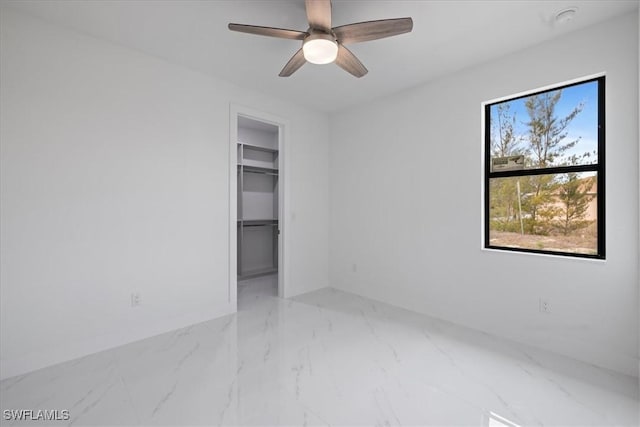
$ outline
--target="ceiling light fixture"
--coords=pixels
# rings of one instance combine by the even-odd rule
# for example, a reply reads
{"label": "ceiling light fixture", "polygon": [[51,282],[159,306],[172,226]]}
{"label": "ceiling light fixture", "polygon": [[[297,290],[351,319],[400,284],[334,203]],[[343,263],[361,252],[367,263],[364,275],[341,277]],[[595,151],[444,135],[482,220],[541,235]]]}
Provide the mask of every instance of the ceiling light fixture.
{"label": "ceiling light fixture", "polygon": [[572,21],[574,18],[576,14],[578,9],[575,7],[571,7],[562,10],[556,13],[555,18],[555,23],[559,25],[563,25],[568,23]]}
{"label": "ceiling light fixture", "polygon": [[338,52],[338,45],[334,37],[328,34],[320,33],[315,33],[306,38],[303,45],[303,52],[305,60],[314,64],[328,64],[333,62],[336,60]]}

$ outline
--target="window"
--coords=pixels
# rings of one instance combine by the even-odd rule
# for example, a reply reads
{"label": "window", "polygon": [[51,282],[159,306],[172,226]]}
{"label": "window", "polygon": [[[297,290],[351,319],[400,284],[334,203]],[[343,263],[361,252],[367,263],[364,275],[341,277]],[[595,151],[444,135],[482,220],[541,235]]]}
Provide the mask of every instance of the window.
{"label": "window", "polygon": [[605,150],[604,107],[605,76],[495,102],[485,104],[485,243],[486,248],[604,259],[605,255]]}

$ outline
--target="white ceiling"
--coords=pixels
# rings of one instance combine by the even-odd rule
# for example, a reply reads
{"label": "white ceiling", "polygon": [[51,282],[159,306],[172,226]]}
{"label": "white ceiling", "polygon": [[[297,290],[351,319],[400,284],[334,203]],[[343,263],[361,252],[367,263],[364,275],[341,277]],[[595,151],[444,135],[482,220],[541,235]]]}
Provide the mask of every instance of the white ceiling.
{"label": "white ceiling", "polygon": [[[151,0],[95,0],[91,1],[61,0],[2,0],[2,4],[82,32],[142,51],[208,74],[218,76],[235,84],[325,111],[334,111],[408,88],[451,72],[504,55],[618,15],[632,13],[638,8],[638,0],[558,0],[526,1],[522,0],[412,1],[333,0],[333,26],[362,21],[410,16],[414,22],[414,32],[395,37],[348,46],[369,69],[369,74],[358,80],[333,64],[320,66],[307,63],[290,78],[278,78],[279,71],[300,46],[301,42],[231,32],[226,28],[229,22],[307,30],[304,0],[233,0],[229,1]],[[570,6],[578,7],[578,13],[572,22],[561,26],[553,23],[556,12]]]}

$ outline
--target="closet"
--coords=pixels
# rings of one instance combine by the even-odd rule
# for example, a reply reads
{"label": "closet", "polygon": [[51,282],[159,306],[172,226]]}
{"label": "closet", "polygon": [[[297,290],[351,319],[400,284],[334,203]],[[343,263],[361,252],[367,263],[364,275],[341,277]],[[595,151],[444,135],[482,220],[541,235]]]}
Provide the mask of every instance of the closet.
{"label": "closet", "polygon": [[239,280],[278,273],[279,205],[279,127],[242,116],[238,116],[237,167],[237,271]]}

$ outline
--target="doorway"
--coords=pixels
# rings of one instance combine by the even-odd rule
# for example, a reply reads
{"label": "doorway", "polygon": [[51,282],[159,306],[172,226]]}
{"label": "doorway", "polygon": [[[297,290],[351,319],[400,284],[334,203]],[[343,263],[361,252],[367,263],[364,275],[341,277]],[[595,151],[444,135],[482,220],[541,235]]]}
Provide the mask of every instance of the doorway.
{"label": "doorway", "polygon": [[229,250],[229,300],[237,308],[239,286],[262,294],[282,297],[286,296],[287,261],[286,240],[286,201],[287,175],[286,158],[287,124],[285,120],[271,115],[243,107],[232,105],[230,113],[230,227]]}

